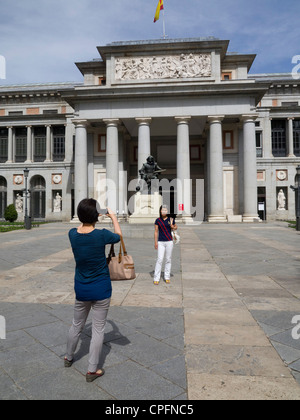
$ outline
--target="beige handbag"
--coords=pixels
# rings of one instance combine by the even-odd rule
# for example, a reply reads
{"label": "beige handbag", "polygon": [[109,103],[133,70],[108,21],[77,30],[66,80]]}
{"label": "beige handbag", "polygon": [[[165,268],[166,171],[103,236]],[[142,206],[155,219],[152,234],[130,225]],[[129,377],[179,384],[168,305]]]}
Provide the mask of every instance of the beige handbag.
{"label": "beige handbag", "polygon": [[[112,244],[110,250],[109,254],[107,258],[108,268],[109,266],[110,277],[112,281],[129,280],[136,278],[134,264],[132,256],[128,255],[125,246],[122,235],[120,243],[120,248],[118,256],[115,256],[114,248],[114,244]],[[122,253],[122,247],[123,249],[123,256]]]}

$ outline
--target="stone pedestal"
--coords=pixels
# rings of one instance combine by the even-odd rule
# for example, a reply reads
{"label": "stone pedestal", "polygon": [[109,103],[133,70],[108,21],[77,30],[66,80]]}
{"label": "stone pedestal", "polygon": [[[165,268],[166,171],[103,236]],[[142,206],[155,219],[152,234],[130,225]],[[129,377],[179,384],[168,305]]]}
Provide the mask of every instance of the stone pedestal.
{"label": "stone pedestal", "polygon": [[153,194],[143,194],[139,192],[135,194],[134,201],[134,212],[129,218],[129,224],[153,224],[159,216],[159,209],[162,204],[162,197],[157,191]]}

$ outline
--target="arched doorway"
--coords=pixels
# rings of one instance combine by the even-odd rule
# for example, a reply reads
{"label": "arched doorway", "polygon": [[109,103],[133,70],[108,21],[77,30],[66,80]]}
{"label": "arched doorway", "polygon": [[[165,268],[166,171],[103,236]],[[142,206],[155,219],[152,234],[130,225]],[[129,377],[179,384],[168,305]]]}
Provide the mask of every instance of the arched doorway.
{"label": "arched doorway", "polygon": [[31,208],[31,216],[33,220],[45,220],[45,214],[46,190],[46,186],[45,179],[41,176],[37,175],[32,178],[30,182],[30,186]]}
{"label": "arched doorway", "polygon": [[5,209],[7,206],[7,183],[6,179],[2,176],[0,176],[0,219],[4,219],[4,215]]}

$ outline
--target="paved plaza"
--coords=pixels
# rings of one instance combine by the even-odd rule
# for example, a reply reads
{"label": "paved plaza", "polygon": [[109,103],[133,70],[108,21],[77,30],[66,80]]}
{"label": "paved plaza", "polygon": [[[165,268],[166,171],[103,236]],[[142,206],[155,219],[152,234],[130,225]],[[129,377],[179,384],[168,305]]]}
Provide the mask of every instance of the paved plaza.
{"label": "paved plaza", "polygon": [[122,226],[127,250],[134,258],[137,276],[135,280],[113,283],[113,296],[106,329],[102,359],[105,375],[89,385],[85,380],[92,322],[89,318],[79,343],[73,366],[68,369],[63,367],[67,333],[72,320],[74,299],[73,282],[75,264],[66,233],[73,225],[66,223],[45,224],[30,231],[18,231],[1,234],[0,251],[0,315],[6,319],[6,339],[0,339],[0,399],[149,400],[250,399],[300,399],[300,339],[292,338],[300,329],[291,319],[300,314],[300,278],[299,233],[280,222],[271,224],[204,224],[197,226],[180,226],[181,244],[174,246],[171,285],[161,282],[158,287],[153,285],[153,274],[156,258],[156,252],[153,245],[153,226]]}

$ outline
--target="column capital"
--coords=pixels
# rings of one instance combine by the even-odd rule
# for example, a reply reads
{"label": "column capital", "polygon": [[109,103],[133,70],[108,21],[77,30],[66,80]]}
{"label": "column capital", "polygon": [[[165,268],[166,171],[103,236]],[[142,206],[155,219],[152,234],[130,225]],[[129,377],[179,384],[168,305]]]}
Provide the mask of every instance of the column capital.
{"label": "column capital", "polygon": [[116,127],[120,124],[120,119],[116,119],[117,118],[113,119],[103,119],[103,121],[106,125],[107,127],[111,126]]}
{"label": "column capital", "polygon": [[71,120],[72,122],[75,126],[76,127],[86,127],[88,125],[88,121],[84,119],[73,119]]}
{"label": "column capital", "polygon": [[292,120],[292,121],[296,118],[294,117],[287,117],[288,122],[289,121]]}
{"label": "column capital", "polygon": [[258,114],[243,114],[245,115],[241,115],[240,120],[241,121],[244,123],[247,122],[256,122],[254,121],[258,118]]}
{"label": "column capital", "polygon": [[135,118],[135,121],[140,125],[150,125],[152,121],[152,118],[150,117],[137,117],[139,118]]}
{"label": "column capital", "polygon": [[210,124],[213,123],[221,123],[222,121],[225,117],[224,115],[220,115],[216,116],[209,116],[207,117],[208,121]]}
{"label": "column capital", "polygon": [[191,116],[176,116],[178,117],[174,117],[174,118],[178,125],[179,124],[189,124],[191,120]]}

